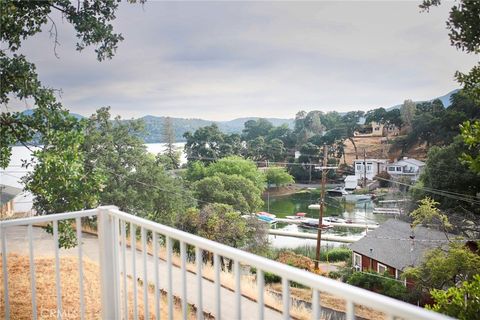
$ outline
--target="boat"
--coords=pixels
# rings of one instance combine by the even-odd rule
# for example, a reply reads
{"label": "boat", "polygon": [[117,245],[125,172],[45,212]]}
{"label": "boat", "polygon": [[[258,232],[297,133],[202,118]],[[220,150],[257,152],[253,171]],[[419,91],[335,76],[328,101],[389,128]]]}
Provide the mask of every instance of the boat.
{"label": "boat", "polygon": [[[300,225],[300,227],[311,228],[318,228],[319,223],[318,219],[305,219]],[[324,230],[330,229],[334,227],[328,222],[324,221],[322,221],[322,222],[321,229]]]}
{"label": "boat", "polygon": [[273,218],[261,215],[257,215],[257,219],[261,221],[266,222],[270,224],[276,223],[277,222],[275,218]]}
{"label": "boat", "polygon": [[345,223],[346,220],[340,218],[334,217],[326,217],[322,219],[327,222],[340,223]]}
{"label": "boat", "polygon": [[299,212],[294,216],[286,216],[287,219],[298,220],[300,220],[305,219],[305,218],[307,214],[303,212]]}
{"label": "boat", "polygon": [[335,187],[337,188],[326,190],[328,196],[335,197],[340,197],[345,196],[349,194],[343,187]]}
{"label": "boat", "polygon": [[261,221],[266,222],[270,224],[273,224],[277,222],[276,217],[276,215],[270,213],[264,212],[258,212],[256,215],[257,219]]}
{"label": "boat", "polygon": [[266,216],[272,218],[276,218],[276,216],[277,215],[266,212],[259,212],[258,211],[257,216]]}

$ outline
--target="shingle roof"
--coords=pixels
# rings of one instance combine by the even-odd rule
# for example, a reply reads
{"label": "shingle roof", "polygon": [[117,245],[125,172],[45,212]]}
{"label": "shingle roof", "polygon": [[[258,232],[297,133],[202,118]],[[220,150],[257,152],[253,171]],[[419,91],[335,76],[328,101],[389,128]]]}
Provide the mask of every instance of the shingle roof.
{"label": "shingle roof", "polygon": [[[383,224],[378,228],[370,232],[364,237],[358,241],[350,245],[351,249],[358,253],[400,270],[408,266],[416,266],[420,264],[423,259],[425,252],[430,250],[447,244],[447,237],[444,232],[424,227],[418,226],[412,231],[410,224],[399,220],[390,219]],[[422,240],[443,240],[441,241],[420,241]],[[409,240],[411,236],[415,236],[413,240]],[[449,235],[451,238],[455,235]]]}
{"label": "shingle roof", "polygon": [[0,205],[2,205],[10,201],[23,191],[21,190],[23,189],[16,188],[11,186],[0,184]]}
{"label": "shingle roof", "polygon": [[395,164],[399,163],[404,162],[411,164],[412,164],[419,167],[424,166],[425,166],[425,163],[419,160],[411,158],[407,158],[409,159],[403,159],[396,162]]}

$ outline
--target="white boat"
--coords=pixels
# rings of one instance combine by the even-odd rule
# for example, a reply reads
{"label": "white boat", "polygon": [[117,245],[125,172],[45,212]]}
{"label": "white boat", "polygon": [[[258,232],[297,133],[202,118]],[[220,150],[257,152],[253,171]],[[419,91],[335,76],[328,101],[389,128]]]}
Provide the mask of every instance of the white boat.
{"label": "white boat", "polygon": [[344,196],[346,201],[353,202],[364,201],[368,201],[372,200],[373,195],[369,194],[360,195],[358,194],[349,194]]}
{"label": "white boat", "polygon": [[299,212],[294,216],[286,216],[287,219],[296,220],[301,220],[305,219],[306,215],[307,214],[303,212]]}
{"label": "white boat", "polygon": [[345,223],[346,221],[347,220],[335,217],[325,217],[324,216],[323,221],[337,223]]}
{"label": "white boat", "polygon": [[[308,228],[318,228],[319,224],[319,219],[307,218],[300,224],[301,228],[302,226]],[[321,230],[322,229],[330,229],[334,227],[328,222],[324,220],[322,220]]]}
{"label": "white boat", "polygon": [[343,187],[337,187],[333,189],[326,190],[327,194],[332,197],[340,197],[345,196],[349,194]]}

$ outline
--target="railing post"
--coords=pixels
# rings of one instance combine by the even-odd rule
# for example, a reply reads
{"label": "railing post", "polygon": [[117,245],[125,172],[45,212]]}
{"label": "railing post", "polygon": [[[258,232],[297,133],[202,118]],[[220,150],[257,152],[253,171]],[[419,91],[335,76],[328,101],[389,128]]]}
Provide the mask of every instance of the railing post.
{"label": "railing post", "polygon": [[118,277],[116,273],[118,269],[118,260],[114,253],[113,247],[119,244],[114,242],[114,221],[115,221],[114,217],[109,214],[109,210],[118,208],[114,206],[102,206],[98,208],[98,231],[101,284],[101,293],[102,319],[106,320],[113,319],[120,319],[120,302],[119,295],[120,291],[118,280],[117,282]]}

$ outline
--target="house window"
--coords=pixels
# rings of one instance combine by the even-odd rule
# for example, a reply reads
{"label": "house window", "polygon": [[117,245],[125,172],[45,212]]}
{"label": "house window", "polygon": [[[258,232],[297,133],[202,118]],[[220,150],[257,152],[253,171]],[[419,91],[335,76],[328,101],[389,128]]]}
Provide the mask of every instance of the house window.
{"label": "house window", "polygon": [[367,170],[368,172],[372,172],[372,165],[367,165]]}
{"label": "house window", "polygon": [[362,165],[357,165],[356,169],[357,167],[357,171],[361,171],[362,169]]}
{"label": "house window", "polygon": [[361,255],[360,255],[356,253],[354,253],[353,256],[354,262],[353,260],[354,267],[359,267],[361,270],[361,264],[362,266],[361,259]]}
{"label": "house window", "polygon": [[402,168],[401,167],[397,167],[396,170],[397,172],[401,172],[402,170]]}
{"label": "house window", "polygon": [[388,171],[392,171],[391,172],[395,171],[395,167],[391,166],[393,167],[388,167]]}
{"label": "house window", "polygon": [[388,269],[387,266],[384,265],[380,263],[378,263],[377,266],[377,272],[381,274],[385,273]]}

